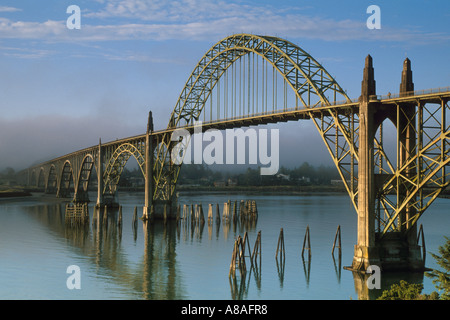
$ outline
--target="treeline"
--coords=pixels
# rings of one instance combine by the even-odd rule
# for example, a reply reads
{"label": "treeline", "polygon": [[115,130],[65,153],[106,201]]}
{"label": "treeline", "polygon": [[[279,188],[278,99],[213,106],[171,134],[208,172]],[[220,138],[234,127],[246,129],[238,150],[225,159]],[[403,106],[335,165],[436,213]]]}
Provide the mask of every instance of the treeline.
{"label": "treeline", "polygon": [[[260,168],[248,168],[243,171],[230,171],[213,169],[209,166],[201,164],[182,165],[178,180],[178,184],[183,185],[217,186],[268,186],[291,185],[329,185],[332,180],[340,180],[340,177],[335,167],[321,165],[317,167],[305,162],[298,167],[292,168],[281,167],[276,175],[260,175]],[[124,187],[144,187],[144,178],[140,168],[133,168],[129,169],[125,167],[119,181],[119,186]],[[0,185],[9,181],[14,181],[16,177],[16,172],[11,167],[0,171]]]}
{"label": "treeline", "polygon": [[182,166],[179,178],[179,184],[184,184],[210,186],[225,186],[229,185],[246,186],[266,186],[289,185],[329,185],[331,181],[341,179],[336,168],[324,166],[314,167],[305,161],[301,166],[294,168],[281,167],[276,175],[260,175],[260,168],[248,168],[243,172],[232,172],[213,170],[209,167],[204,165],[188,165]]}
{"label": "treeline", "polygon": [[0,186],[5,185],[12,185],[16,184],[16,173],[14,169],[9,167],[0,171]]}
{"label": "treeline", "polygon": [[8,167],[0,171],[0,179],[14,179],[16,177],[16,173],[14,169],[10,167]]}
{"label": "treeline", "polygon": [[[281,167],[276,175],[260,175],[260,168],[248,168],[243,172],[219,170],[213,170],[210,166],[199,164],[182,165],[178,180],[178,185],[220,186],[258,186],[303,185],[330,185],[332,180],[341,180],[336,168],[322,165],[315,167],[307,162],[305,162],[298,167],[292,168]],[[144,184],[143,176],[139,168],[129,170],[125,168],[122,174],[119,182],[119,186],[128,187],[138,187]]]}

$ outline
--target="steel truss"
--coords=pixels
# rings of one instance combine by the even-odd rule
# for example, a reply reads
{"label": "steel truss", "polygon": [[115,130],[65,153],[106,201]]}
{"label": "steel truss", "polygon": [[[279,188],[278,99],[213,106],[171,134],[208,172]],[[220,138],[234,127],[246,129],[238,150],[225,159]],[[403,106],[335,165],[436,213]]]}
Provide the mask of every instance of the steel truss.
{"label": "steel truss", "polygon": [[425,211],[450,183],[449,172],[450,159],[449,155],[450,129],[449,121],[450,113],[448,98],[440,98],[429,101],[425,98],[421,99],[417,97],[405,108],[405,104],[399,101],[393,101],[391,105],[395,110],[397,122],[396,166],[386,156],[387,166],[380,168],[383,178],[377,194],[377,212],[378,232],[383,236],[389,232],[407,232],[416,225],[417,221]]}

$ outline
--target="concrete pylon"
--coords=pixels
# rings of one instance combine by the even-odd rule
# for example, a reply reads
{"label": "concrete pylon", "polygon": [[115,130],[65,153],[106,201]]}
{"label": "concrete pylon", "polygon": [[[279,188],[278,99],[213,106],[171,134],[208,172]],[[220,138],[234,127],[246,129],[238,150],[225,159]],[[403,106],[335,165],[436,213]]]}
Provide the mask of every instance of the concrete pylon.
{"label": "concrete pylon", "polygon": [[143,214],[142,219],[145,220],[152,219],[152,214],[155,212],[152,210],[153,204],[153,142],[151,136],[153,129],[153,124],[152,111],[149,112],[148,120],[146,136],[145,157],[145,204],[143,208]]}
{"label": "concrete pylon", "polygon": [[400,90],[400,96],[404,96],[405,95],[409,92],[414,91],[414,84],[412,80],[412,77],[411,62],[407,57],[404,61],[401,79]]}
{"label": "concrete pylon", "polygon": [[[391,271],[409,270],[418,271],[424,271],[424,266],[417,243],[417,232],[415,226],[408,226],[409,217],[415,215],[414,206],[408,206],[399,214],[399,230],[386,233],[382,237],[375,229],[376,215],[375,204],[379,185],[375,183],[378,177],[374,170],[374,139],[378,126],[388,117],[395,122],[399,139],[398,144],[399,159],[398,168],[404,167],[415,153],[416,136],[415,131],[415,105],[406,103],[398,105],[398,110],[394,110],[390,107],[383,106],[376,96],[376,91],[372,58],[368,55],[365,62],[361,93],[359,101],[359,136],[358,191],[357,243],[355,247],[354,256],[350,270],[365,272],[372,265],[379,266],[382,270]],[[410,60],[406,59],[403,65],[402,78],[400,95],[413,90],[412,74]],[[402,171],[402,176],[413,178],[416,174],[416,167],[412,164]],[[399,186],[399,193],[405,200],[410,194],[411,190]]]}
{"label": "concrete pylon", "polygon": [[369,54],[365,61],[361,91],[361,95],[359,99],[359,144],[358,183],[358,210],[357,233],[357,242],[355,249],[352,265],[352,269],[359,270],[366,270],[369,265],[380,265],[379,255],[375,245],[375,198],[376,196],[374,178],[374,139],[376,131],[374,120],[376,110],[379,108],[380,104],[375,95],[376,91],[372,58]]}
{"label": "concrete pylon", "polygon": [[[413,181],[417,175],[416,163],[412,162],[408,165],[409,160],[416,155],[417,134],[416,133],[416,104],[402,104],[399,108],[399,117],[397,121],[397,129],[399,132],[399,167],[406,167],[402,175]],[[416,269],[420,270],[424,268],[424,262],[420,252],[420,248],[417,243],[417,224],[410,225],[410,218],[416,215],[416,208],[412,205],[408,205],[400,212],[399,219],[400,231],[402,235],[401,239],[405,245],[404,251],[408,251],[408,264],[410,269]],[[406,58],[403,63],[402,78],[400,86],[400,97],[413,94],[414,89],[414,85],[412,77],[411,64],[410,60]],[[412,192],[400,184],[398,193],[402,199],[410,198]],[[409,202],[413,203],[417,200],[415,197]],[[408,229],[407,233],[403,232]]]}
{"label": "concrete pylon", "polygon": [[96,208],[100,208],[104,205],[103,200],[103,154],[102,149],[101,138],[99,138],[98,156],[97,161],[97,177],[98,181],[97,192],[97,199]]}

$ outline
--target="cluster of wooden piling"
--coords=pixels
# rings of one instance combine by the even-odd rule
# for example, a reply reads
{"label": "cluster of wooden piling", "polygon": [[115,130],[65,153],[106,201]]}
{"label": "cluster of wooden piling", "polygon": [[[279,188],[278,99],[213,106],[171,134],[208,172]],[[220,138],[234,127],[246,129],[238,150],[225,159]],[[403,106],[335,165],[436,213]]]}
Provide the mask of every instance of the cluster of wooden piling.
{"label": "cluster of wooden piling", "polygon": [[[111,208],[108,208],[107,204],[103,208],[103,210],[99,207],[95,207],[92,219],[92,226],[95,228],[100,227],[107,228],[109,224],[111,224],[121,230],[123,222],[122,211],[122,206],[119,205],[118,210],[118,214],[116,217],[115,211],[113,215],[110,214]],[[113,216],[114,218],[115,219],[111,220]]]}
{"label": "cluster of wooden piling", "polygon": [[[248,241],[247,231],[243,238],[239,235],[234,244],[229,274],[234,276],[236,268],[240,271],[241,275],[246,273],[245,251],[247,247],[250,253],[250,249]],[[277,263],[277,267],[281,264],[281,270],[284,270],[285,254],[284,231],[281,227],[276,248],[275,259]],[[311,252],[310,229],[308,224],[304,237],[301,253],[302,260],[305,262],[305,251],[307,251],[308,255],[306,260],[309,266],[311,259]],[[259,231],[253,252],[249,257],[252,268],[259,265],[255,261],[255,256],[259,255],[260,260],[261,262],[261,231]],[[334,260],[334,252],[337,247],[338,250],[339,258],[340,260],[342,252],[341,243],[341,229],[339,224],[336,233],[331,252]]]}
{"label": "cluster of wooden piling", "polygon": [[65,209],[65,218],[66,226],[72,226],[85,225],[89,223],[89,212],[88,208],[87,203],[67,203]]}
{"label": "cluster of wooden piling", "polygon": [[[182,221],[186,223],[191,222],[192,226],[193,225],[205,224],[205,220],[203,208],[202,204],[193,204],[189,205],[184,203],[183,208],[181,212],[181,205],[178,206],[177,213],[177,221]],[[211,208],[211,203],[210,206]]]}
{"label": "cluster of wooden piling", "polygon": [[[261,255],[262,251],[261,246],[261,231],[259,231],[254,245],[253,251],[251,250],[247,232],[245,232],[244,237],[238,236],[234,244],[231,263],[230,266],[229,276],[235,276],[236,269],[238,269],[241,275],[246,274],[247,270],[246,258],[249,258],[251,270],[254,268],[257,273],[260,268],[261,262]],[[248,255],[246,255],[246,249],[248,249]]]}
{"label": "cluster of wooden piling", "polygon": [[241,200],[238,211],[238,202],[229,200],[223,204],[222,218],[221,219],[219,204],[209,204],[208,207],[207,220],[205,217],[202,204],[184,204],[181,209],[181,205],[178,206],[177,213],[177,221],[182,221],[185,223],[191,223],[191,225],[199,225],[203,224],[207,221],[209,226],[213,223],[215,218],[217,224],[221,222],[226,223],[236,223],[239,221],[242,223],[249,223],[256,224],[258,213],[255,200]]}

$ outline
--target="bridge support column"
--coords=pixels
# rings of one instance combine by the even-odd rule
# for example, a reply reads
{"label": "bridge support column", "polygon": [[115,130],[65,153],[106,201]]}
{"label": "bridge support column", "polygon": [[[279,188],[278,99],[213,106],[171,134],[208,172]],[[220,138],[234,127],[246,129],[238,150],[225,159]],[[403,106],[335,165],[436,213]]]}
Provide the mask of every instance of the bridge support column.
{"label": "bridge support column", "polygon": [[97,178],[98,182],[97,191],[97,199],[96,208],[100,208],[104,206],[103,195],[103,187],[104,189],[103,182],[103,155],[101,143],[101,137],[99,140],[98,154],[97,163]]}
{"label": "bridge support column", "polygon": [[374,171],[374,145],[375,129],[374,116],[379,104],[374,98],[376,93],[374,75],[371,55],[366,57],[362,86],[362,91],[359,106],[359,149],[358,178],[358,201],[357,240],[352,266],[352,269],[359,270],[366,270],[369,265],[380,265],[380,260],[379,253],[375,245],[375,194]]}
{"label": "bridge support column", "polygon": [[153,142],[150,136],[153,131],[153,122],[152,113],[150,110],[149,115],[146,136],[145,159],[145,204],[143,208],[143,213],[142,220],[152,220],[154,215],[153,198]]}
{"label": "bridge support column", "polygon": [[[376,92],[372,59],[369,54],[365,62],[364,77],[362,83],[362,92],[359,104],[359,152],[358,175],[358,208],[357,237],[352,265],[350,270],[365,272],[370,265],[375,265],[386,271],[404,271],[408,270],[423,271],[424,266],[416,239],[417,235],[416,228],[409,228],[406,233],[406,222],[414,210],[412,206],[408,207],[400,214],[398,231],[389,232],[383,235],[375,231],[376,214],[375,205],[378,191],[374,171],[374,139],[378,125],[387,117],[390,110],[383,109],[376,97]],[[399,168],[413,156],[416,140],[414,129],[415,121],[414,116],[415,112],[414,105],[398,106],[396,121],[399,145],[397,149],[399,153],[397,167]],[[402,81],[401,90],[410,91],[411,85],[407,85],[402,82],[407,81],[412,82],[412,78],[404,76]],[[415,174],[414,164],[411,164],[411,168],[407,168],[403,173],[412,179]],[[402,190],[398,193],[403,197],[407,197],[410,191],[401,186],[397,187]],[[409,62],[404,65],[403,74],[411,74]]]}
{"label": "bridge support column", "polygon": [[[416,112],[417,108],[415,104],[402,104],[397,106],[398,110],[397,112],[398,116],[397,121],[399,160],[398,168],[406,168],[401,172],[404,177],[412,181],[417,177],[417,162],[412,162],[408,165],[409,160],[416,156],[417,137],[416,130],[417,125]],[[399,219],[399,234],[406,247],[404,250],[407,255],[407,264],[409,269],[420,270],[424,270],[424,263],[417,240],[417,224],[411,225],[411,218],[416,215],[416,208],[411,204],[416,202],[416,198],[414,195],[407,206],[400,212]],[[409,96],[414,90],[410,60],[406,58],[403,65],[402,78],[400,86],[400,96]],[[398,191],[401,201],[410,197],[414,191],[411,188],[399,183],[399,189]]]}

